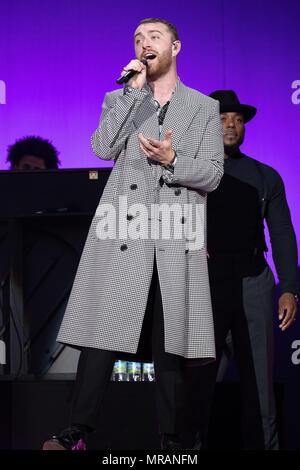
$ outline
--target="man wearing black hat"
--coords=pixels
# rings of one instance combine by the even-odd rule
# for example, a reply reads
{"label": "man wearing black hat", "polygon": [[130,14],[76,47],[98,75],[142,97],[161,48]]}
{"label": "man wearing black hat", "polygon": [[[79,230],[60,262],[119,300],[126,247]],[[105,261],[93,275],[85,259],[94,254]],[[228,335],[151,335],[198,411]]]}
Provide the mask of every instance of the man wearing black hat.
{"label": "man wearing black hat", "polygon": [[[208,216],[207,237],[209,273],[215,329],[217,356],[217,362],[201,368],[197,378],[201,395],[198,401],[208,410],[208,402],[212,400],[213,390],[222,353],[226,344],[226,336],[231,333],[233,349],[241,381],[242,407],[242,430],[245,449],[279,449],[272,375],[273,361],[273,345],[274,277],[263,255],[267,250],[264,235],[264,218],[267,223],[271,239],[273,256],[280,283],[281,293],[278,308],[279,327],[283,331],[294,322],[297,309],[298,280],[297,267],[297,246],[282,179],[274,169],[241,153],[240,147],[244,140],[245,126],[256,114],[256,108],[248,105],[241,105],[234,91],[228,90],[214,91],[210,96],[215,99],[219,100],[225,153],[224,175],[218,188],[208,196]],[[207,424],[202,421],[200,431],[203,444]],[[205,388],[205,384],[211,384]]]}

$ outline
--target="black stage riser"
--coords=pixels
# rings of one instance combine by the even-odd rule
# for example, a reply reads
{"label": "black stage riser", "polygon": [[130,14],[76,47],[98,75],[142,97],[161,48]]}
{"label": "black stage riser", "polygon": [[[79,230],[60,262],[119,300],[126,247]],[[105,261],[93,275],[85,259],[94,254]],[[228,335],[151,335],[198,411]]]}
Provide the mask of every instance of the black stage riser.
{"label": "black stage riser", "polygon": [[[0,409],[1,417],[0,450],[38,450],[42,448],[43,441],[69,424],[70,407],[74,380],[25,380],[13,381],[5,380],[0,382]],[[111,382],[99,418],[98,430],[90,435],[88,443],[88,450],[118,450],[159,449],[159,441],[155,408],[154,383],[125,383]],[[217,385],[213,416],[210,430],[209,447],[216,450],[220,449],[240,449],[242,445],[240,425],[240,402],[239,385],[235,383],[218,383]],[[283,386],[276,385],[275,389],[279,419],[279,428],[282,446],[284,447],[283,436],[283,429],[284,425],[282,417],[283,403]]]}

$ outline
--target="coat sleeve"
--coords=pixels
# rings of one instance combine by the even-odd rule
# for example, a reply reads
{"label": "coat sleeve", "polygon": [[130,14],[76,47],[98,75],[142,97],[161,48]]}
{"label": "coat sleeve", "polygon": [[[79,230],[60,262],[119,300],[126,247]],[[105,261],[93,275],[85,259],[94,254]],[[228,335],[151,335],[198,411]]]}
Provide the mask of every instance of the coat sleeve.
{"label": "coat sleeve", "polygon": [[299,292],[298,279],[298,259],[296,238],[292,223],[288,204],[286,198],[284,184],[279,174],[274,169],[271,175],[273,182],[269,201],[267,206],[266,219],[269,231],[273,257],[280,284],[281,293],[290,292],[295,294]]}
{"label": "coat sleeve", "polygon": [[128,137],[132,130],[132,123],[135,113],[145,98],[148,93],[144,90],[132,89],[126,92],[126,87],[123,95],[119,94],[115,92],[107,93],[103,102],[99,126],[92,135],[91,139],[91,143],[94,153],[100,158],[106,160],[116,159],[124,146]]}
{"label": "coat sleeve", "polygon": [[219,110],[219,103],[217,102],[211,113],[200,145],[194,159],[180,152],[176,154],[177,158],[173,173],[163,168],[163,178],[167,183],[176,184],[201,190],[206,192],[210,192],[217,188],[223,175],[224,159],[224,149]]}

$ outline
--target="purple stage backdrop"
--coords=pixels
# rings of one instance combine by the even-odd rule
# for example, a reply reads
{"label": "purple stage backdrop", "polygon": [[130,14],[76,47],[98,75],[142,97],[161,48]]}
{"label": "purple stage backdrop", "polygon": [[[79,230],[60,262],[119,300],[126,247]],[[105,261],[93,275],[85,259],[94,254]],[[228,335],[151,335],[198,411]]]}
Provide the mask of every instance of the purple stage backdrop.
{"label": "purple stage backdrop", "polygon": [[246,127],[246,138],[242,148],[245,153],[274,167],[283,177],[297,237],[300,240],[300,211],[296,210],[299,199],[300,149],[299,135],[300,123],[300,93],[299,26],[300,0],[251,0],[243,2],[236,0],[187,1],[183,12],[183,1],[162,2],[153,0],[150,7],[136,4],[130,9],[122,1],[73,0],[0,0],[0,169],[6,169],[7,147],[17,139],[29,135],[37,135],[50,139],[59,151],[63,168],[111,166],[111,162],[102,161],[93,154],[90,144],[90,136],[97,126],[105,93],[116,88],[115,81],[124,65],[134,56],[133,33],[139,20],[149,16],[166,18],[177,26],[183,46],[179,56],[179,76],[184,83],[206,94],[217,89],[235,89],[242,103],[254,105],[258,108],[257,116]]}
{"label": "purple stage backdrop", "polygon": [[239,0],[181,1],[164,2],[153,0],[150,6],[136,4],[130,9],[122,1],[92,0],[0,0],[0,169],[9,168],[6,163],[7,147],[18,138],[29,135],[37,135],[50,139],[59,151],[63,168],[111,166],[111,162],[100,161],[91,150],[90,137],[98,123],[104,93],[116,88],[115,81],[124,65],[134,56],[133,33],[139,20],[149,16],[167,18],[177,26],[183,46],[179,56],[179,76],[184,83],[206,94],[217,89],[234,89],[243,103],[252,104],[258,108],[257,117],[247,125],[245,142],[242,151],[274,167],[283,176],[296,233],[300,239],[300,212],[296,209],[299,198],[300,151],[299,135],[300,119],[299,19],[300,11],[300,0],[251,0],[243,2]]}
{"label": "purple stage backdrop", "polygon": [[[133,34],[138,22],[145,17],[161,17],[173,22],[178,28],[183,47],[178,59],[180,79],[187,85],[207,94],[216,89],[235,89],[242,103],[258,107],[257,115],[246,127],[246,138],[242,148],[245,153],[275,168],[283,178],[297,238],[300,240],[300,213],[297,206],[299,201],[300,147],[299,135],[300,123],[300,73],[299,34],[300,0],[231,0],[159,1],[127,3],[119,0],[0,0],[0,169],[9,169],[6,163],[7,147],[17,139],[29,135],[36,135],[50,139],[59,151],[63,168],[102,167],[112,163],[99,160],[91,151],[90,136],[97,126],[105,93],[116,88],[115,80],[122,69],[134,55]],[[300,344],[295,327],[289,334],[289,344],[285,355],[295,374],[300,359],[296,352]],[[270,252],[267,257],[274,272]],[[291,361],[292,348],[296,350]]]}

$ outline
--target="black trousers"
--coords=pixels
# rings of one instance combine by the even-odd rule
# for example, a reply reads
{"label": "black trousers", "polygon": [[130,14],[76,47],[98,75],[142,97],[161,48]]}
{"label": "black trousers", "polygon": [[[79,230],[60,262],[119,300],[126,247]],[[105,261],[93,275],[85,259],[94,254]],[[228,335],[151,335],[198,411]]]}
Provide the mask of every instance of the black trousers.
{"label": "black trousers", "polygon": [[[171,354],[165,352],[163,307],[156,263],[154,262],[153,273],[144,320],[143,327],[146,323],[152,325],[152,351],[155,369],[156,403],[160,434],[180,434],[183,415],[184,394],[183,385],[183,359],[179,356]],[[118,352],[91,348],[84,348],[81,353],[78,365],[71,416],[71,423],[85,425],[92,429],[96,428],[101,405],[109,383],[115,361],[118,357]]]}

